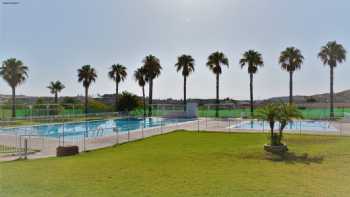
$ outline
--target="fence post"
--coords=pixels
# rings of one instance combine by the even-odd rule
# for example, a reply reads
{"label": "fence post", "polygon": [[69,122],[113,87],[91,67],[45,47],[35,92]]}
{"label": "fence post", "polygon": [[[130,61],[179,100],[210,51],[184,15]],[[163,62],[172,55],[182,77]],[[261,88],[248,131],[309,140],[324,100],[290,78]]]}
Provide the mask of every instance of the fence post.
{"label": "fence post", "polygon": [[27,159],[28,149],[28,140],[26,137],[24,140],[24,159],[26,160]]}
{"label": "fence post", "polygon": [[200,130],[200,126],[199,119],[197,119],[197,130],[198,134]]}
{"label": "fence post", "polygon": [[145,123],[145,119],[143,119],[143,124],[141,128],[142,135],[142,139],[144,139],[144,129]]}
{"label": "fence post", "polygon": [[62,129],[63,138],[62,140],[64,141],[62,143],[64,147],[65,145],[65,124],[63,121],[63,131]]}

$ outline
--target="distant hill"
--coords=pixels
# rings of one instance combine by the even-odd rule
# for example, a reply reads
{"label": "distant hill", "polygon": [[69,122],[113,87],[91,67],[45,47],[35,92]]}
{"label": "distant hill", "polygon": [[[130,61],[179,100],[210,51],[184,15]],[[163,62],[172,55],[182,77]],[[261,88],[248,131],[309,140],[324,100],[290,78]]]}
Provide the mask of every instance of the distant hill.
{"label": "distant hill", "polygon": [[[329,97],[330,97],[329,93],[326,93],[322,94],[317,94],[309,96],[303,96],[299,95],[292,97],[294,98],[294,102],[299,103],[317,102],[318,103],[325,103],[329,102]],[[335,94],[335,102],[338,103],[350,103],[350,90],[344,90],[346,91],[342,91]],[[277,100],[288,101],[289,99],[289,97],[287,96],[283,97],[274,97],[266,100],[271,101],[279,101]]]}

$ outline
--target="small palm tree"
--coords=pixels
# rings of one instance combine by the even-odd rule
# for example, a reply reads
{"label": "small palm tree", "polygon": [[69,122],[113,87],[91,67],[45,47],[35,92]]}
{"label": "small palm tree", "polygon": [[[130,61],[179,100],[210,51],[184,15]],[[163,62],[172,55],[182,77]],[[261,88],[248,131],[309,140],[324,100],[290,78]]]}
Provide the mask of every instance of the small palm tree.
{"label": "small palm tree", "polygon": [[11,58],[4,61],[3,62],[2,66],[0,69],[0,74],[7,83],[8,83],[12,90],[12,117],[16,117],[16,87],[24,83],[28,76],[28,67],[23,64],[23,62],[14,58]]}
{"label": "small palm tree", "polygon": [[97,77],[96,70],[89,65],[84,65],[82,68],[78,69],[78,82],[82,82],[85,89],[85,114],[89,113],[88,112],[88,90],[92,82],[95,82]]}
{"label": "small palm tree", "polygon": [[144,118],[146,117],[146,106],[145,89],[144,89],[146,82],[146,75],[145,71],[143,67],[139,68],[135,71],[134,76],[135,80],[137,81],[139,86],[142,87],[143,104]]}
{"label": "small palm tree", "polygon": [[292,104],[293,102],[293,73],[298,69],[300,69],[304,59],[303,55],[302,55],[300,50],[294,47],[289,47],[282,51],[280,56],[279,59],[279,64],[281,64],[282,69],[288,71],[290,79],[289,80],[289,103]]}
{"label": "small palm tree", "polygon": [[326,65],[330,66],[330,118],[334,120],[334,72],[334,68],[336,68],[337,64],[343,63],[346,59],[346,51],[344,47],[340,44],[339,44],[335,41],[331,41],[333,42],[329,42],[324,46],[322,47],[318,55],[324,65]]}
{"label": "small palm tree", "polygon": [[[283,137],[283,131],[289,122],[291,122],[296,119],[301,119],[303,118],[299,110],[293,105],[287,104],[280,102],[282,103],[270,103],[262,107],[257,110],[257,117],[260,119],[268,122],[270,127],[270,141],[271,145],[275,146],[279,145],[283,145],[282,141]],[[276,122],[279,122],[279,133],[274,133],[275,125]]]}
{"label": "small palm tree", "polygon": [[111,69],[108,74],[108,75],[111,79],[115,81],[115,88],[116,93],[115,102],[115,110],[117,113],[118,107],[118,94],[119,84],[120,82],[125,80],[127,76],[126,67],[120,64],[116,64],[118,65],[113,65],[112,64]]}
{"label": "small palm tree", "polygon": [[259,67],[262,67],[264,63],[263,64],[263,59],[261,54],[258,52],[253,50],[249,50],[243,54],[243,56],[240,61],[241,68],[248,67],[248,72],[250,76],[250,106],[251,116],[254,116],[254,107],[253,88],[253,75],[257,73]]}
{"label": "small palm tree", "polygon": [[54,82],[53,80],[51,83],[50,81],[50,85],[46,88],[50,89],[50,93],[54,95],[54,101],[56,105],[58,102],[58,93],[62,91],[65,87],[64,84],[63,84],[59,81]]}
{"label": "small palm tree", "polygon": [[186,94],[187,78],[193,71],[194,73],[194,64],[195,60],[189,55],[183,55],[179,57],[178,56],[178,60],[175,66],[178,72],[182,70],[182,75],[184,79],[184,84],[183,88],[184,94],[183,93],[184,99],[184,111],[186,111],[187,99]]}
{"label": "small palm tree", "polygon": [[216,75],[216,117],[220,116],[219,115],[218,108],[219,102],[220,104],[219,95],[219,78],[222,73],[222,65],[226,65],[227,67],[229,66],[229,62],[227,57],[226,57],[224,53],[218,51],[213,53],[208,57],[207,65],[212,72]]}
{"label": "small palm tree", "polygon": [[146,76],[146,81],[149,82],[149,116],[152,116],[152,112],[153,94],[153,80],[158,77],[161,73],[162,68],[160,64],[160,60],[156,57],[152,55],[151,55],[144,57],[143,64],[144,64],[143,66]]}
{"label": "small palm tree", "polygon": [[279,114],[278,118],[277,118],[280,123],[279,134],[279,139],[280,144],[283,138],[283,132],[289,121],[291,124],[293,120],[296,119],[301,119],[303,118],[302,114],[295,105],[291,104],[289,104],[281,103],[279,106]]}

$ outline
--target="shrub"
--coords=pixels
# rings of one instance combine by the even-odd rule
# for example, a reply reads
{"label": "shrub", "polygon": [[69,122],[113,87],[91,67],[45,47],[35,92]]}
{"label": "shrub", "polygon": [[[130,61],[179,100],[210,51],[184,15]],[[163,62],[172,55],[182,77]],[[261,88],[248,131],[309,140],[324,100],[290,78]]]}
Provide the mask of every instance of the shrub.
{"label": "shrub", "polygon": [[138,96],[133,94],[126,91],[125,91],[119,96],[118,105],[118,110],[121,111],[131,111],[141,106],[141,101],[138,97]]}

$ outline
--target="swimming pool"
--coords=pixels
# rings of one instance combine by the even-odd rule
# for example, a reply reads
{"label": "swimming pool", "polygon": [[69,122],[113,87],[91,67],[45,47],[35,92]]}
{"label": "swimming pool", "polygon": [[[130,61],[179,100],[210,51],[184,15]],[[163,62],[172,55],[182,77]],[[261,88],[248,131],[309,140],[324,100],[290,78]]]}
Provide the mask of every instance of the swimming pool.
{"label": "swimming pool", "polygon": [[11,134],[15,133],[18,135],[41,135],[55,138],[59,138],[64,132],[65,139],[73,138],[77,136],[81,136],[85,133],[89,139],[95,137],[113,135],[115,131],[122,132],[134,131],[139,129],[157,127],[172,124],[187,122],[194,119],[176,119],[156,118],[155,117],[142,119],[143,118],[120,118],[116,119],[104,120],[81,122],[76,122],[61,124],[63,123],[55,124],[45,124],[33,126],[23,127],[8,128],[0,129],[0,133],[6,133]]}
{"label": "swimming pool", "polygon": [[[289,123],[288,124],[285,129],[285,130],[290,131],[309,131],[328,132],[334,132],[338,131],[335,127],[328,122],[324,121],[319,121],[303,120],[301,121],[297,121]],[[255,120],[251,121],[243,121],[230,127],[230,128],[234,129],[251,130],[266,130],[266,131],[270,129],[269,123],[266,121],[260,121]],[[275,128],[277,129],[279,128],[279,124],[275,122]]]}

